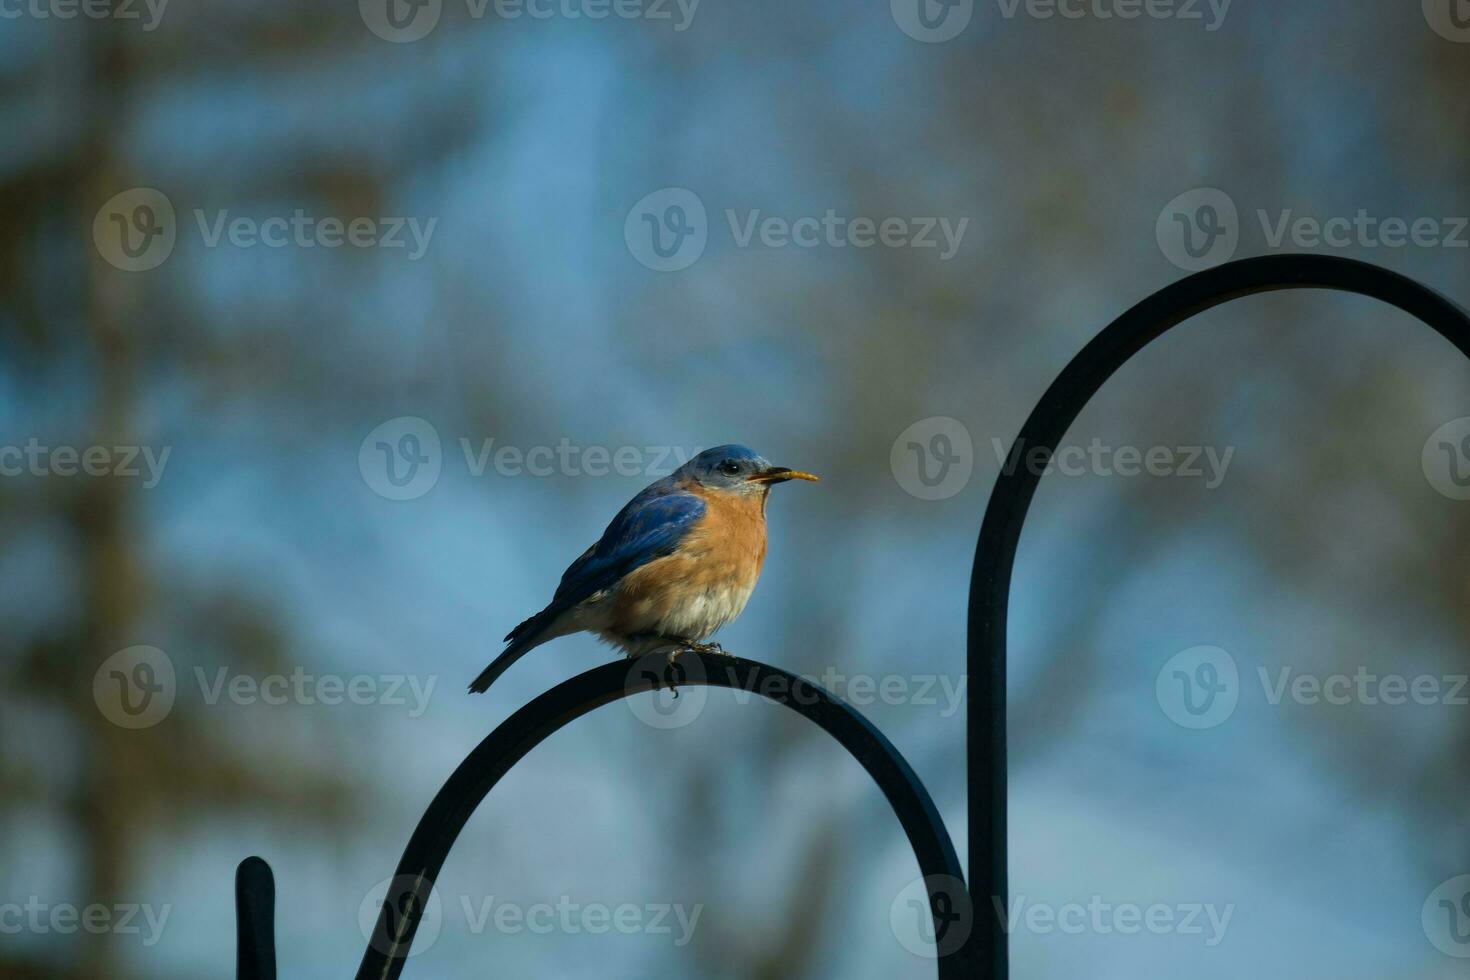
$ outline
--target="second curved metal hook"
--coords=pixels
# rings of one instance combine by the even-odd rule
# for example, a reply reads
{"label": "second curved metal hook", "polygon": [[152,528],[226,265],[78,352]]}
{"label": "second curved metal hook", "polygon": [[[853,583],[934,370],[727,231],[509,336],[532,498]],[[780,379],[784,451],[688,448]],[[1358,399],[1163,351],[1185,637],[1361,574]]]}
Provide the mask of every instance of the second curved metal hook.
{"label": "second curved metal hook", "polygon": [[[1194,274],[1151,295],[1117,318],[1078,354],[1051,385],[1020,431],[988,503],[977,545],[969,593],[967,670],[971,680],[968,709],[969,851],[971,897],[977,906],[994,901],[1004,905],[1008,897],[1007,839],[1006,630],[1012,574],[1024,522],[1044,467],[1020,465],[1019,453],[1041,452],[1048,459],[1091,398],[1119,368],[1157,337],[1196,314],[1243,296],[1289,289],[1325,289],[1359,294],[1380,300],[1422,320],[1470,357],[1470,316],[1455,303],[1415,281],[1375,265],[1338,257],[1288,254],[1244,259]],[[1009,975],[1008,944],[1002,922],[987,916],[974,935],[975,955],[991,980],[1004,980]]]}

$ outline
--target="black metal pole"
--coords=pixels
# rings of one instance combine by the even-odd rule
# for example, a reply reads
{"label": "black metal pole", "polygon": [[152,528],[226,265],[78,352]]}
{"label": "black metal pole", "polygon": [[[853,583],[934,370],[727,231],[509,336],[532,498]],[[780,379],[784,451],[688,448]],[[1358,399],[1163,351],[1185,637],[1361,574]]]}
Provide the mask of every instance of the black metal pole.
{"label": "black metal pole", "polygon": [[[646,692],[677,677],[680,687],[709,686],[741,689],[798,712],[830,735],[863,766],[889,801],[917,857],[927,895],[938,974],[941,980],[964,980],[976,974],[967,940],[975,922],[954,845],[926,789],[895,747],[858,712],[820,686],[775,667],[735,656],[685,653],[662,673],[633,669],[625,662],[608,663],[561,683],[515,712],[468,755],[434,798],[414,832],[401,859],[357,974],[358,980],[395,980],[400,975],[437,876],[470,816],[498,781],[537,744],[583,715],[609,702]],[[269,931],[269,904],[241,890],[241,980],[274,980],[274,954]],[[241,866],[240,879],[259,881],[264,862],[252,857]],[[258,971],[267,960],[271,963],[269,976]],[[254,950],[247,969],[245,950]]]}
{"label": "black metal pole", "polygon": [[[950,838],[926,789],[895,747],[862,715],[817,685],[775,667],[733,656],[685,653],[678,662],[695,668],[683,672],[682,682],[748,690],[798,712],[832,735],[872,776],[892,806],[915,851],[923,875],[933,883],[929,896],[936,935],[943,935],[953,924],[951,918],[964,904],[964,891],[945,884],[962,882],[962,872]],[[435,797],[411,838],[393,880],[404,883],[406,894],[397,895],[399,909],[421,910],[453,845],[473,811],[504,774],[541,741],[583,715],[611,701],[652,690],[659,679],[630,671],[628,664],[615,662],[593,669],[560,684],[517,711],[474,749]],[[357,980],[395,980],[400,974],[420,916],[395,914],[386,902],[373,939],[358,970]],[[938,959],[939,977],[957,979],[974,975],[964,965],[969,952],[963,947]],[[964,909],[965,927],[972,925],[974,916]]]}
{"label": "black metal pole", "polygon": [[273,922],[275,887],[271,868],[260,857],[249,857],[238,866],[236,877],[237,948],[236,980],[276,980],[276,967]]}
{"label": "black metal pole", "polygon": [[[1040,459],[1049,459],[1073,421],[1108,378],[1148,343],[1193,315],[1243,296],[1286,289],[1326,289],[1355,293],[1381,300],[1422,320],[1470,357],[1470,316],[1453,302],[1417,282],[1377,266],[1343,258],[1312,255],[1275,255],[1241,260],[1194,274],[1148,297],[1118,318],[1080,352],[1050,387],[1021,430],[991,496],[979,536],[971,581],[968,620],[968,671],[972,681],[968,707],[969,853],[971,897],[975,909],[991,909],[993,900],[1008,902],[1007,855],[1006,627],[1011,579],[1023,524],[1044,467],[1019,465],[1021,454],[1040,450]],[[973,935],[974,953],[988,980],[1008,979],[1008,940],[1000,916],[980,915]]]}

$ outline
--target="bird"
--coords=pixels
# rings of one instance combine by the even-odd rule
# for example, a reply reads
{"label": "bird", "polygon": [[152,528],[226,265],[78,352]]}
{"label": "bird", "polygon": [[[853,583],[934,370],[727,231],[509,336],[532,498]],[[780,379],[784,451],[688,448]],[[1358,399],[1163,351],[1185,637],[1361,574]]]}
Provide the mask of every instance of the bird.
{"label": "bird", "polygon": [[634,658],[668,647],[671,657],[684,650],[723,652],[720,646],[703,642],[742,612],[755,587],[767,552],[765,509],[772,485],[793,480],[818,481],[817,475],[773,464],[749,448],[731,443],[702,451],[669,475],[650,484],[621,509],[598,540],[566,569],[549,605],[508,632],[504,649],[469,686],[470,693],[481,693],[527,652],[555,638],[587,631]]}

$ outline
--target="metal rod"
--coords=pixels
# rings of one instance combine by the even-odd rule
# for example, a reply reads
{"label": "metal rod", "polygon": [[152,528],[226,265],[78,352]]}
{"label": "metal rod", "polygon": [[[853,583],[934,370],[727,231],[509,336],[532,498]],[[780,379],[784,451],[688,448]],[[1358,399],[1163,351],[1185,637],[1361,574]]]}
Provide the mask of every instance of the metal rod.
{"label": "metal rod", "polygon": [[[470,816],[496,783],[537,744],[576,719],[607,703],[654,689],[661,682],[657,674],[631,671],[627,663],[613,662],[588,671],[554,687],[517,711],[481,742],[458,767],[434,799],[410,839],[357,974],[358,980],[396,980],[401,972],[436,877]],[[944,955],[936,957],[940,980],[959,980],[976,975],[965,935],[949,950],[942,940],[953,928],[972,929],[976,917],[967,904],[962,870],[950,837],[926,789],[895,747],[861,714],[818,685],[778,668],[730,655],[685,653],[679,658],[681,687],[702,685],[743,689],[798,712],[828,733],[863,766],[887,798],[913,848],[926,883],[935,936]]]}
{"label": "metal rod", "polygon": [[[1285,289],[1326,289],[1355,293],[1381,300],[1422,320],[1470,358],[1470,316],[1453,302],[1417,282],[1377,266],[1345,258],[1311,255],[1274,255],[1237,261],[1194,274],[1153,294],[1120,316],[1074,358],[1045,394],[1021,430],[991,496],[979,536],[970,587],[967,668],[972,681],[968,707],[969,853],[971,898],[974,908],[1008,907],[1007,854],[1006,625],[1012,574],[1022,528],[1044,466],[1020,465],[1022,453],[1039,452],[1038,459],[1049,459],[1072,423],[1110,376],[1152,340],[1194,315],[1240,297]],[[973,935],[974,954],[988,980],[1008,979],[1008,939],[999,916],[981,916]]]}
{"label": "metal rod", "polygon": [[258,857],[248,857],[238,866],[235,886],[237,921],[237,980],[276,980],[276,967],[273,921],[275,890],[273,875],[268,863]]}

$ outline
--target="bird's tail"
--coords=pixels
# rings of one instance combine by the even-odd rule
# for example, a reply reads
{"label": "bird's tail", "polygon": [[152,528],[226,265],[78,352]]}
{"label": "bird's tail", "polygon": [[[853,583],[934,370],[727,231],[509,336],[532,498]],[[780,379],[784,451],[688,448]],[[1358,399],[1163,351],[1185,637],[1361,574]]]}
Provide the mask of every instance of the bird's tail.
{"label": "bird's tail", "polygon": [[469,693],[484,693],[495,680],[526,653],[551,637],[545,635],[547,628],[556,617],[558,611],[548,608],[524,621],[512,630],[505,638],[508,644],[504,651],[491,662],[474,680],[468,687]]}

